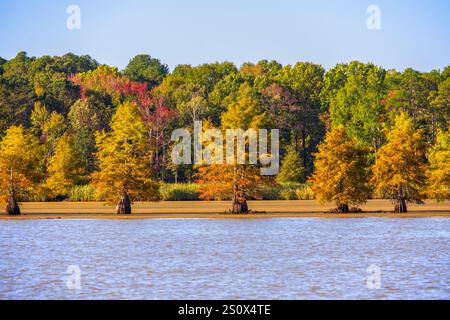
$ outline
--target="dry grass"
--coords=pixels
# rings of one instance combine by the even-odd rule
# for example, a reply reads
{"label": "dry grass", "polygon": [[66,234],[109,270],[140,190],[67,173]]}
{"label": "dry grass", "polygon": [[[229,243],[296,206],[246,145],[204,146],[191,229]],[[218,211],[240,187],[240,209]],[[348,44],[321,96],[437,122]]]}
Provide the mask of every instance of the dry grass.
{"label": "dry grass", "polygon": [[409,214],[392,214],[393,206],[389,200],[372,200],[362,207],[364,212],[355,214],[331,214],[323,213],[331,209],[333,205],[320,205],[314,200],[300,200],[298,201],[250,201],[249,206],[252,210],[267,212],[264,214],[236,215],[222,214],[231,206],[229,201],[202,202],[196,201],[158,202],[136,203],[133,207],[133,216],[120,216],[114,215],[114,207],[109,207],[97,202],[63,202],[41,203],[22,203],[21,207],[23,215],[19,217],[10,217],[3,214],[0,218],[4,220],[25,219],[129,219],[154,218],[264,218],[287,217],[321,217],[325,218],[382,216],[383,217],[407,217],[440,216],[450,217],[450,201],[439,203],[430,201],[423,205],[409,205]]}

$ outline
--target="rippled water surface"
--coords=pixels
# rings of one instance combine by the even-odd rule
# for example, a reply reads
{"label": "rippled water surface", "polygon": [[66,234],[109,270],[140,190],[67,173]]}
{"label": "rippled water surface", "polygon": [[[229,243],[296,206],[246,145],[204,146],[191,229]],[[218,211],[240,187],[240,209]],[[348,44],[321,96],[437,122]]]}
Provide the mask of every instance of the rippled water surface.
{"label": "rippled water surface", "polygon": [[[0,221],[0,299],[255,299],[337,299],[341,298],[386,299],[450,299],[450,218],[381,218],[335,219],[302,218],[298,219],[211,220],[205,219],[94,220],[56,220]],[[367,267],[374,265],[380,269],[381,289],[367,288]],[[68,266],[78,266],[81,271],[80,289],[68,289]]]}

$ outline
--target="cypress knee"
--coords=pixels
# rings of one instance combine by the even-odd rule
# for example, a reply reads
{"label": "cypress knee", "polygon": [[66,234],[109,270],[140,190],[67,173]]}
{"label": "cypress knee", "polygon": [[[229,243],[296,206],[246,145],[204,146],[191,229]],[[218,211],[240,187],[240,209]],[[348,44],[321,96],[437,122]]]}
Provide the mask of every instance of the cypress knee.
{"label": "cypress knee", "polygon": [[116,214],[120,215],[131,214],[131,202],[127,191],[123,191],[122,197],[121,198],[116,208]]}
{"label": "cypress knee", "polygon": [[13,193],[11,193],[6,206],[6,214],[11,215],[21,215],[20,209],[17,202],[15,197]]}

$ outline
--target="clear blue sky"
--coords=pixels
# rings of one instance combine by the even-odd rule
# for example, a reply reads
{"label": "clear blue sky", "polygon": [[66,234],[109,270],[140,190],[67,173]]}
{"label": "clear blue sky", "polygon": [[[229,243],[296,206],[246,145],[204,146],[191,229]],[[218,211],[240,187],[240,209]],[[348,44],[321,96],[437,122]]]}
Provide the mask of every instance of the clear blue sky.
{"label": "clear blue sky", "polygon": [[[246,61],[256,62],[261,59],[274,59],[284,64],[300,61],[310,61],[321,64],[327,69],[337,63],[353,60],[370,61],[388,68],[402,69],[409,67],[424,71],[445,67],[450,64],[450,0],[430,0],[426,1],[410,0],[313,0],[309,1],[295,0],[161,0],[157,1],[131,0],[34,0],[0,0],[0,56],[8,59],[14,57],[18,51],[26,51],[29,55],[40,56],[45,54],[60,55],[69,52],[80,54],[89,54],[100,62],[123,68],[134,54],[147,53],[162,60],[172,68],[179,63],[197,64],[224,60],[233,61],[238,65]],[[73,3],[81,8],[81,29],[71,31],[66,28],[66,8]],[[373,3],[381,8],[381,30],[368,30],[366,26],[367,15],[366,10]]]}

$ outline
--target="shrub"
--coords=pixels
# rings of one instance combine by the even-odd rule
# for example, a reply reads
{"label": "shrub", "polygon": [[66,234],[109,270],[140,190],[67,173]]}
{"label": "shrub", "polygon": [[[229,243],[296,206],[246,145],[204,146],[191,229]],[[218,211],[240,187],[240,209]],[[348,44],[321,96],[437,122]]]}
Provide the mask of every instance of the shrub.
{"label": "shrub", "polygon": [[296,196],[298,200],[313,200],[315,199],[315,195],[309,184],[303,184],[303,185],[295,190]]}
{"label": "shrub", "polygon": [[264,200],[279,200],[280,198],[280,188],[277,186],[263,186],[261,192],[263,201]]}
{"label": "shrub", "polygon": [[305,181],[304,177],[305,173],[305,169],[303,165],[303,162],[300,157],[299,154],[294,145],[288,146],[287,153],[283,159],[281,169],[279,173],[276,178],[276,181],[281,184],[286,183],[296,182],[300,182]]}
{"label": "shrub", "polygon": [[306,183],[283,183],[275,186],[269,187],[264,187],[262,194],[264,200],[311,200],[315,199],[314,193],[310,187],[310,185]]}
{"label": "shrub", "polygon": [[50,200],[50,198],[48,194],[44,191],[42,191],[40,192],[22,196],[23,197],[19,198],[19,201],[28,202],[45,202]]}
{"label": "shrub", "polygon": [[296,190],[291,188],[281,188],[280,195],[280,200],[297,200]]}
{"label": "shrub", "polygon": [[[315,199],[314,194],[308,183],[286,183],[273,186],[262,186],[262,200],[311,200]],[[199,197],[198,184],[178,183],[179,184],[166,183],[161,184],[160,193],[162,201],[200,201]],[[95,197],[95,189],[90,185],[82,185],[78,186],[74,186],[67,195],[66,200],[74,202],[79,202],[98,201]],[[57,199],[51,198],[44,190],[39,194],[34,194],[22,198],[21,201],[30,202],[39,202],[65,200],[65,199]],[[213,200],[229,201],[232,198],[217,198]]]}
{"label": "shrub", "polygon": [[80,186],[74,186],[69,192],[68,197],[68,201],[79,202],[95,201],[95,192],[94,188],[90,185],[82,185]]}
{"label": "shrub", "polygon": [[161,196],[161,200],[166,201],[193,201],[200,200],[199,196],[198,185],[196,184],[184,184],[178,183],[180,184],[162,184],[160,191]]}

